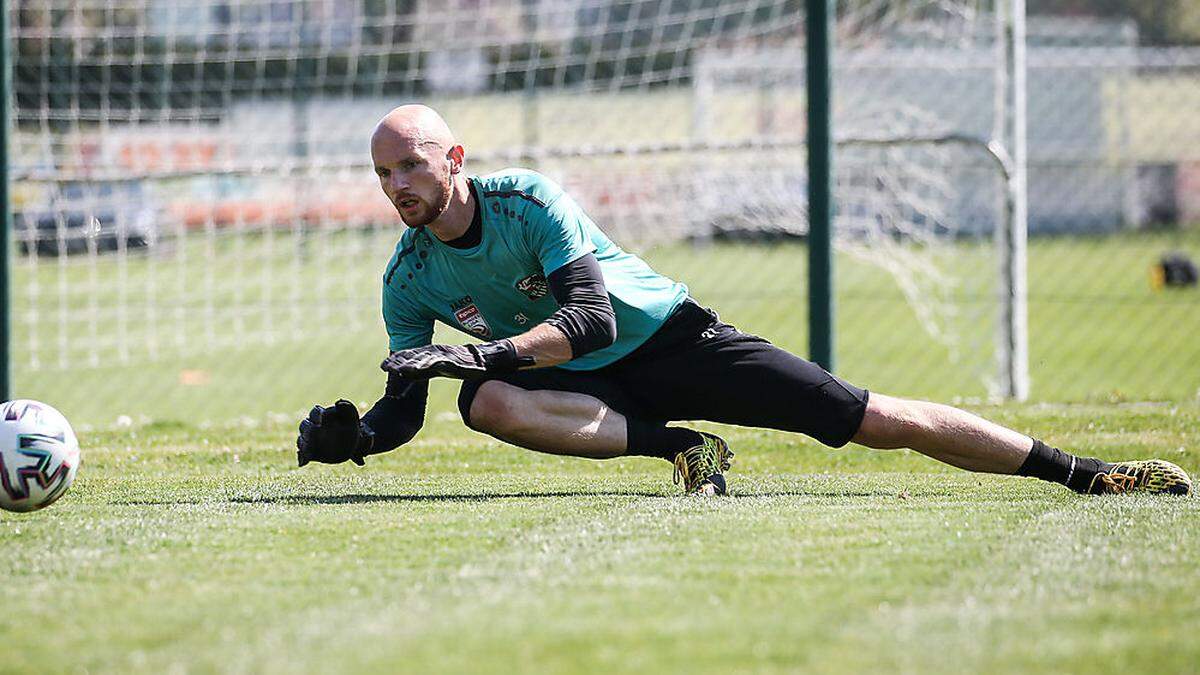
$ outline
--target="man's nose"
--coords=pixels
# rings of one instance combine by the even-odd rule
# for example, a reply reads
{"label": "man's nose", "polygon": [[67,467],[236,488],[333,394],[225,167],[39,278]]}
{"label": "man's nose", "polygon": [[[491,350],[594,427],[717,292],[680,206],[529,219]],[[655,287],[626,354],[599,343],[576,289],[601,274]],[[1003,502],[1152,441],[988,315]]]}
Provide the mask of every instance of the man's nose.
{"label": "man's nose", "polygon": [[396,193],[406,191],[409,186],[409,182],[406,176],[397,172],[393,172],[388,179],[388,184],[391,192]]}

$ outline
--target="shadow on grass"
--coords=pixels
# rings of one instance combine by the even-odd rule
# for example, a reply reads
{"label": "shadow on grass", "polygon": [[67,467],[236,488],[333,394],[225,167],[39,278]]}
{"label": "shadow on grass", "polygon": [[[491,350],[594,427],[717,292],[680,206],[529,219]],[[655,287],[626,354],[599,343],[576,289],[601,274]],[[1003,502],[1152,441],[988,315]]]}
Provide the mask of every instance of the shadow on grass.
{"label": "shadow on grass", "polygon": [[650,491],[617,491],[535,491],[527,492],[460,494],[357,494],[335,495],[301,495],[238,497],[229,500],[234,503],[261,504],[355,504],[381,502],[483,502],[519,499],[575,498],[586,497],[653,497],[666,498],[662,493]]}
{"label": "shadow on grass", "polygon": [[[329,504],[408,503],[443,502],[486,502],[525,499],[620,497],[655,498],[665,500],[677,500],[691,498],[681,494],[669,494],[647,490],[604,490],[598,491],[564,490],[560,491],[542,491],[464,494],[360,494],[324,495],[234,496],[224,499],[134,500],[122,500],[111,502],[118,505],[159,506],[212,503],[303,505]],[[868,491],[834,490],[825,489],[740,492],[716,498],[721,500],[732,499],[763,499],[787,497],[822,498],[897,498],[897,492],[888,490]],[[951,490],[940,491],[924,491],[914,496],[924,498],[951,495]]]}

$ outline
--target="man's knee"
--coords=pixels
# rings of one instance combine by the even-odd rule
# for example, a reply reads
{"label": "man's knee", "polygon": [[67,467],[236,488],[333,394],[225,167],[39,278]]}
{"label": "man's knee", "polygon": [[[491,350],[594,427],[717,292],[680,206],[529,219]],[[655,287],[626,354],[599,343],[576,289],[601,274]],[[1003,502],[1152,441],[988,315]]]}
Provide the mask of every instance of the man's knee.
{"label": "man's knee", "polygon": [[510,432],[520,425],[521,419],[516,399],[523,390],[519,388],[497,380],[487,380],[480,383],[468,381],[461,388],[458,401],[459,411],[465,424],[471,429],[485,433],[499,433]]}

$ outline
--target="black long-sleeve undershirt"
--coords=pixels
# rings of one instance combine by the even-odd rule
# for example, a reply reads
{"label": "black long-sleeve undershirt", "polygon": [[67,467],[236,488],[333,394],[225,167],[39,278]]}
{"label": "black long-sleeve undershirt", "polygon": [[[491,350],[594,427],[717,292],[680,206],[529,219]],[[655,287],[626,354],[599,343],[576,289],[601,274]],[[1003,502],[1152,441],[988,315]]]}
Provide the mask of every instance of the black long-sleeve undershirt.
{"label": "black long-sleeve undershirt", "polygon": [[544,321],[563,332],[571,346],[573,359],[609,346],[615,342],[617,335],[616,319],[599,264],[594,255],[590,253],[557,269],[548,275],[547,280],[551,292],[560,307]]}
{"label": "black long-sleeve undershirt", "polygon": [[377,454],[392,450],[411,440],[423,425],[428,393],[428,380],[406,380],[393,373],[389,373],[384,394],[367,413],[363,415],[362,421],[374,434],[372,445],[367,454]]}

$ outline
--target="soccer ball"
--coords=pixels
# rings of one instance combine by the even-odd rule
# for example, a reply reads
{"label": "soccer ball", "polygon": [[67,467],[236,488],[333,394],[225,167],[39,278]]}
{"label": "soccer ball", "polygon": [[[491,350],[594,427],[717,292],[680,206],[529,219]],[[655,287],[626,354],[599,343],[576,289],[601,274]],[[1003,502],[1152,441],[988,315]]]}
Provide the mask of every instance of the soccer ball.
{"label": "soccer ball", "polygon": [[80,463],[80,448],[76,437],[66,418],[54,408],[44,403],[30,400],[15,400],[0,404],[0,507],[12,511],[24,512],[45,508],[63,495],[72,483]]}

